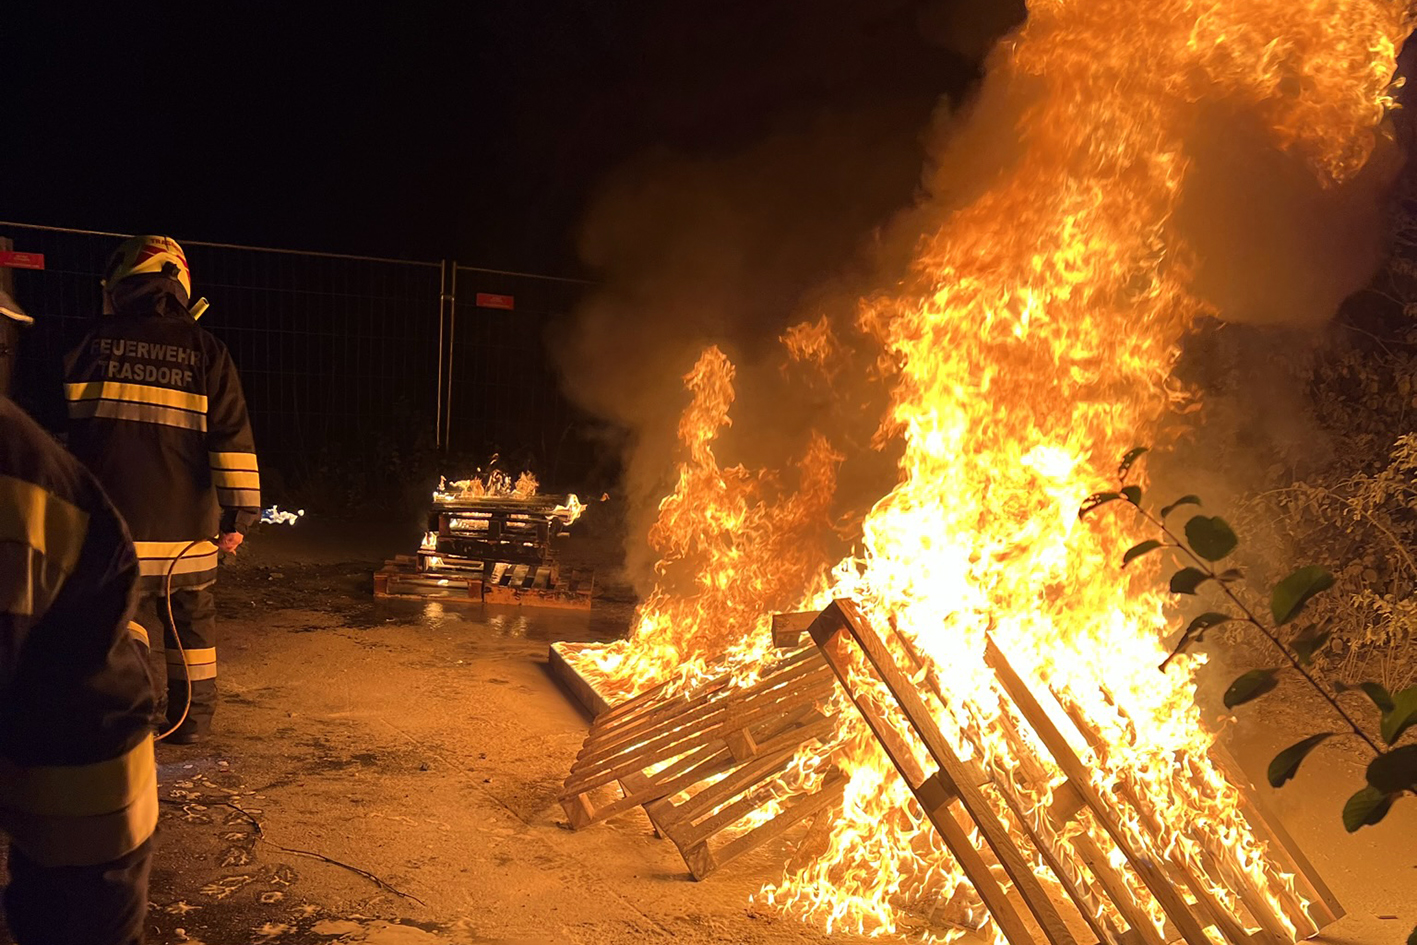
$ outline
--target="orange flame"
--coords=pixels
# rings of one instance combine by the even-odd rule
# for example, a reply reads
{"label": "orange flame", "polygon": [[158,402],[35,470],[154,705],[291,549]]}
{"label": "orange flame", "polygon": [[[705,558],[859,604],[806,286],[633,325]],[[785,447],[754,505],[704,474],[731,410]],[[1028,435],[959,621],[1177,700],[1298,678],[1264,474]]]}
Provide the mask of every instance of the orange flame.
{"label": "orange flame", "polygon": [[[1115,552],[1125,545],[1125,522],[1078,523],[1076,509],[1127,448],[1153,438],[1175,394],[1166,387],[1180,340],[1204,305],[1189,291],[1188,248],[1171,223],[1187,181],[1196,102],[1215,102],[1259,117],[1273,145],[1303,157],[1320,180],[1335,185],[1357,174],[1372,153],[1388,108],[1396,51],[1412,26],[1404,4],[1391,0],[1031,0],[1028,23],[997,52],[988,83],[1022,108],[1015,150],[984,182],[953,182],[970,195],[921,241],[915,265],[918,287],[894,299],[863,304],[858,327],[878,341],[896,373],[888,426],[904,443],[899,483],[865,518],[859,559],[841,563],[828,585],[805,537],[828,514],[837,455],[818,437],[800,462],[798,490],[787,494],[769,473],[720,468],[712,445],[729,422],[732,370],[719,350],[709,349],[686,380],[695,397],[678,430],[688,456],[651,536],[664,558],[630,639],[600,653],[597,668],[625,695],[670,676],[692,681],[707,660],[729,652],[747,675],[768,645],[764,614],[851,595],[879,626],[894,626],[923,656],[944,697],[938,724],[959,754],[1005,774],[1031,764],[1049,775],[1027,800],[1040,808],[1062,776],[1041,746],[1009,737],[997,681],[982,660],[987,631],[1037,692],[1054,694],[1060,727],[1071,733],[1102,797],[1135,796],[1156,856],[1247,875],[1270,900],[1293,899],[1291,879],[1275,870],[1240,813],[1241,796],[1208,759],[1213,739],[1195,707],[1192,658],[1158,674],[1167,626],[1153,571],[1119,576]],[[949,940],[971,927],[998,941],[998,931],[858,715],[843,701],[837,758],[852,779],[826,851],[762,893],[767,900],[831,929],[877,934],[907,931]],[[785,340],[791,358],[825,362],[833,353],[826,323],[798,326]],[[1083,831],[1121,865],[1115,846],[1084,816],[1061,841],[1066,847]],[[1129,871],[1122,870],[1160,929],[1164,916]]]}

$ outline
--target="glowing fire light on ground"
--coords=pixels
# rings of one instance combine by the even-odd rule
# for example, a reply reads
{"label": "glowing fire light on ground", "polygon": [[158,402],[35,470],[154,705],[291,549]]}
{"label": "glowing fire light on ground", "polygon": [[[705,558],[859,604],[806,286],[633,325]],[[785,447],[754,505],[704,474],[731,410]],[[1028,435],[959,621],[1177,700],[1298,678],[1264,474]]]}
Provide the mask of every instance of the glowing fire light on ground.
{"label": "glowing fire light on ground", "polygon": [[[1212,739],[1195,708],[1192,658],[1179,660],[1163,675],[1163,600],[1139,567],[1125,586],[1114,561],[1125,523],[1078,521],[1077,508],[1129,447],[1152,438],[1173,397],[1167,379],[1184,332],[1209,307],[1190,288],[1190,250],[1172,224],[1187,183],[1197,102],[1214,101],[1258,117],[1274,146],[1303,157],[1319,179],[1335,185],[1355,175],[1369,158],[1387,107],[1397,49],[1410,28],[1404,4],[1379,0],[1157,0],[1032,0],[1027,24],[997,51],[988,80],[1021,115],[996,167],[918,243],[914,286],[895,298],[863,304],[857,327],[878,342],[895,379],[887,429],[905,444],[898,485],[866,516],[858,556],[830,571],[808,551],[831,506],[837,455],[825,437],[815,437],[791,480],[721,465],[712,444],[729,421],[733,368],[716,348],[706,352],[687,379],[693,398],[678,431],[686,455],[650,539],[662,555],[659,584],[642,605],[631,638],[596,653],[585,668],[607,691],[626,696],[672,676],[691,681],[725,652],[749,679],[769,648],[765,614],[822,605],[831,596],[852,596],[875,624],[895,627],[924,657],[946,700],[937,721],[956,752],[995,771],[1041,768],[1048,776],[1028,799],[1041,807],[1062,778],[1042,747],[1006,734],[997,681],[982,659],[987,631],[1037,689],[1055,691],[1066,711],[1097,735],[1105,751],[1077,743],[1104,798],[1124,789],[1159,826],[1164,855],[1245,872],[1268,898],[1293,897],[1289,878],[1274,871],[1239,812],[1240,796],[1207,758]],[[970,927],[997,941],[1000,935],[884,754],[849,705],[841,705],[837,760],[852,779],[826,849],[762,893],[767,900],[831,929],[953,937]],[[829,363],[835,351],[825,323],[799,326],[784,340],[795,357]],[[1161,911],[1129,871],[1125,876],[1160,928]],[[1085,818],[1077,828],[1118,859],[1107,837]]]}

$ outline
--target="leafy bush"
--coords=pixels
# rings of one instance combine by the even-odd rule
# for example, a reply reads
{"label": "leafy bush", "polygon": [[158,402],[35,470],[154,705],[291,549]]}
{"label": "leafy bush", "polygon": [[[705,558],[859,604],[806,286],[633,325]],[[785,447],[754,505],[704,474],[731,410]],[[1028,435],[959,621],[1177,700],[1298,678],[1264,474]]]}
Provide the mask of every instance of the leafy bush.
{"label": "leafy bush", "polygon": [[[1335,723],[1330,730],[1314,733],[1280,751],[1268,765],[1268,782],[1277,789],[1293,779],[1306,756],[1330,739],[1356,739],[1369,756],[1365,784],[1351,796],[1341,812],[1345,829],[1351,833],[1382,820],[1398,799],[1417,792],[1417,743],[1404,737],[1417,725],[1417,685],[1393,692],[1375,679],[1351,685],[1339,680],[1326,687],[1318,662],[1333,636],[1333,618],[1297,622],[1317,609],[1309,605],[1336,585],[1335,576],[1323,567],[1308,564],[1293,571],[1270,588],[1268,613],[1258,613],[1236,589],[1245,579],[1244,571],[1227,565],[1240,543],[1236,532],[1222,517],[1191,513],[1179,531],[1174,523],[1179,510],[1202,506],[1198,495],[1186,495],[1154,512],[1144,505],[1142,487],[1127,482],[1136,461],[1147,451],[1139,447],[1128,452],[1119,463],[1117,489],[1090,495],[1079,511],[1080,518],[1103,506],[1119,502],[1131,506],[1155,534],[1123,552],[1122,566],[1154,552],[1171,549],[1185,564],[1169,576],[1168,589],[1175,595],[1196,595],[1202,587],[1214,588],[1224,600],[1223,610],[1207,611],[1192,618],[1181,632],[1160,671],[1219,625],[1235,624],[1256,632],[1279,659],[1275,665],[1248,670],[1233,681],[1223,696],[1225,706],[1232,709],[1258,699],[1275,690],[1285,677],[1296,677],[1324,698]],[[1401,470],[1416,467],[1417,440],[1409,436],[1387,468],[1343,500],[1355,515],[1370,515],[1387,504],[1413,502],[1414,492]],[[1361,700],[1371,705],[1364,717],[1377,719],[1376,731],[1364,724],[1343,703]],[[1389,607],[1391,596],[1377,596]],[[1417,929],[1408,944],[1417,943]]]}

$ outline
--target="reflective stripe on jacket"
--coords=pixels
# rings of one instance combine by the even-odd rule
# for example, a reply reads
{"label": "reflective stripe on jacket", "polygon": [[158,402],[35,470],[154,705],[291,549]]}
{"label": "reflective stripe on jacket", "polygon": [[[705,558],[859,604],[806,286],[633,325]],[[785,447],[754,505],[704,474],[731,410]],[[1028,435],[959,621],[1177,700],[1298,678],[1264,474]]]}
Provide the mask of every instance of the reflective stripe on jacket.
{"label": "reflective stripe on jacket", "polygon": [[133,850],[151,835],[157,819],[156,773],[152,744],[153,695],[144,648],[129,631],[140,567],[123,522],[92,475],[7,399],[0,398],[0,825],[28,857],[45,866],[88,865],[109,862]]}
{"label": "reflective stripe on jacket", "polygon": [[[246,404],[237,372],[225,345],[199,326],[177,299],[156,293],[137,296],[128,309],[98,318],[96,326],[66,358],[65,383],[70,450],[95,474],[127,522],[142,561],[143,592],[158,593],[178,552],[194,539],[208,539],[220,532],[245,531],[260,516],[259,468]],[[215,580],[216,550],[207,545],[190,550],[173,569],[173,588],[201,588]]]}

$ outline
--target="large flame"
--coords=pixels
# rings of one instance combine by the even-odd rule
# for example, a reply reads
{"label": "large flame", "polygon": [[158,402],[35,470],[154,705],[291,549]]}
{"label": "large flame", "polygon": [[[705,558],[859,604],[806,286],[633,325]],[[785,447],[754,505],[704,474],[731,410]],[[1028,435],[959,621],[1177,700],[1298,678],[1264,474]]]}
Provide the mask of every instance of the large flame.
{"label": "large flame", "polygon": [[[1129,795],[1159,845],[1151,852],[1225,876],[1243,872],[1271,899],[1295,895],[1239,814],[1241,797],[1207,758],[1212,739],[1194,704],[1193,661],[1182,659],[1160,675],[1166,626],[1153,572],[1120,577],[1115,559],[1128,523],[1078,521],[1077,509],[1129,447],[1153,438],[1175,395],[1167,381],[1182,335],[1207,305],[1189,290],[1189,248],[1171,223],[1187,181],[1197,102],[1216,102],[1258,117],[1274,146],[1304,158],[1319,181],[1335,186],[1357,174],[1373,151],[1390,98],[1397,49],[1410,28],[1405,4],[1391,0],[1031,0],[1028,23],[997,51],[988,82],[1020,110],[1016,145],[985,181],[963,181],[961,200],[919,244],[913,289],[863,306],[858,327],[878,341],[895,380],[887,428],[904,442],[899,484],[866,517],[858,557],[828,572],[802,537],[826,518],[836,457],[825,439],[814,439],[791,492],[765,474],[721,468],[711,448],[732,403],[732,368],[716,349],[706,353],[687,380],[695,398],[679,429],[687,456],[651,538],[663,555],[660,586],[645,600],[631,639],[600,654],[599,667],[624,694],[669,677],[693,679],[707,660],[729,651],[747,667],[764,656],[764,614],[852,595],[876,624],[895,628],[921,657],[943,696],[938,722],[957,752],[1006,777],[1024,767],[1042,770],[1027,799],[1040,806],[1061,778],[1044,752],[1013,736],[983,650],[989,632],[1037,691],[1054,693],[1073,734],[1091,729],[1098,744],[1078,740],[1102,796]],[[947,938],[968,926],[999,935],[875,740],[844,703],[837,755],[852,780],[827,850],[764,891],[765,898],[831,928],[878,934],[913,929]],[[799,326],[785,340],[793,356],[825,362],[834,353],[824,324]],[[1105,834],[1084,817],[1076,826],[1121,863]]]}

